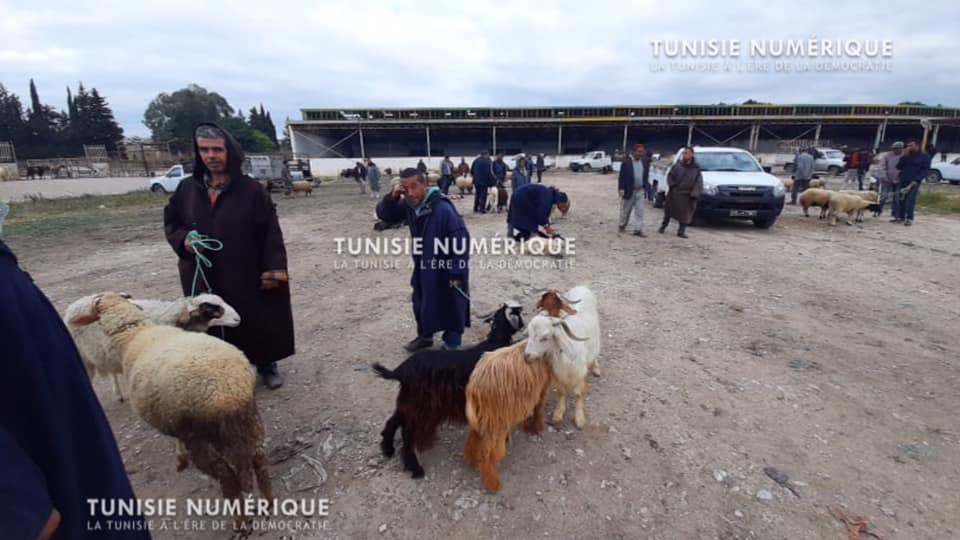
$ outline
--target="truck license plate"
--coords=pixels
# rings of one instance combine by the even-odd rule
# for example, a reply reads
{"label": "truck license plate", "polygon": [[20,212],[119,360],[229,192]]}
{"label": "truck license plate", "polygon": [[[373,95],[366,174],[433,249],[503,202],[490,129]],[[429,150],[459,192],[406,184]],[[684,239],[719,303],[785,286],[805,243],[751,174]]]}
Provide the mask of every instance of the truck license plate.
{"label": "truck license plate", "polygon": [[730,210],[730,217],[753,217],[757,215],[757,210]]}

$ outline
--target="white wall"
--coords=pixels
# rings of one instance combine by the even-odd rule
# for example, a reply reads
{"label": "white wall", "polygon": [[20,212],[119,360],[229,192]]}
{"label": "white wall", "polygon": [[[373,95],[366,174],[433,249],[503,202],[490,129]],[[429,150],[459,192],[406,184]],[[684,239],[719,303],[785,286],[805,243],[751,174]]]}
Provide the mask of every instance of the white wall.
{"label": "white wall", "polygon": [[[425,156],[419,157],[380,157],[372,156],[373,160],[382,171],[386,168],[392,168],[395,174],[406,167],[416,167],[418,160],[422,159],[430,171],[438,172],[442,156],[436,156],[429,158]],[[342,169],[353,168],[360,159],[342,158],[309,158],[312,175],[317,176],[337,176]],[[551,160],[556,159],[556,168],[569,168],[570,161],[581,156],[583,154],[571,154],[569,155],[561,155],[558,159],[551,155],[545,156]],[[460,156],[450,156],[455,166],[459,165]],[[466,158],[468,164],[472,163],[476,156],[461,156]]]}

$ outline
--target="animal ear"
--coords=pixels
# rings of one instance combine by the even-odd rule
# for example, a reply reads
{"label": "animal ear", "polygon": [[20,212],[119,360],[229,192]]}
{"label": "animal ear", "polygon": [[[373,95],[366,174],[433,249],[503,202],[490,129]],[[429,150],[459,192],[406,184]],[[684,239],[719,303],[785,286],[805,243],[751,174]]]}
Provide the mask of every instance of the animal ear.
{"label": "animal ear", "polygon": [[561,304],[561,309],[569,315],[574,315],[578,313],[578,311],[573,308],[568,304],[564,302],[562,303]]}

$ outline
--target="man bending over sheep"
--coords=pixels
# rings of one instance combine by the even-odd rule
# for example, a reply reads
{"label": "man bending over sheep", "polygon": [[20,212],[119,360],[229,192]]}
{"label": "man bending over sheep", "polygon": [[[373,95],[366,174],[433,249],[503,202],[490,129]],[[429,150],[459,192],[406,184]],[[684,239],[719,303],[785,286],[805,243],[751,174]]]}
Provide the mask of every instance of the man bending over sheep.
{"label": "man bending over sheep", "polygon": [[[89,382],[73,341],[55,309],[17,264],[16,258],[6,245],[0,242],[0,341],[3,345],[3,364],[9,374],[0,381],[0,499],[4,500],[0,514],[0,538],[55,538],[74,539],[150,539],[142,517],[106,516],[98,509],[91,511],[87,499],[132,501],[134,496],[111,429]],[[115,526],[109,530],[106,521],[111,521]],[[99,529],[91,529],[94,522]]]}
{"label": "man bending over sheep", "polygon": [[[235,308],[241,319],[239,327],[223,329],[223,339],[239,348],[256,367],[265,385],[272,389],[282,386],[283,380],[276,367],[277,361],[294,354],[294,335],[285,246],[274,204],[265,188],[242,172],[243,152],[230,134],[213,124],[201,124],[196,128],[194,143],[196,156],[193,175],[180,183],[163,212],[166,238],[179,257],[179,271],[184,295],[214,292]],[[214,263],[211,268],[202,268],[212,290],[207,290],[203,279],[195,279],[196,259],[188,234],[192,230],[221,241],[223,250],[203,252]],[[216,336],[222,335],[218,329],[210,333]]]}
{"label": "man bending over sheep", "polygon": [[[404,346],[410,352],[432,347],[434,333],[441,331],[445,349],[459,349],[464,328],[469,326],[469,250],[469,234],[465,224],[452,202],[443,195],[437,186],[427,188],[426,179],[417,169],[408,168],[401,172],[400,181],[377,205],[377,215],[382,221],[395,222],[406,218],[412,237],[422,239],[422,252],[413,254],[413,272],[411,277],[413,310],[417,325],[417,336]],[[448,246],[447,254],[439,250],[440,246]]]}
{"label": "man bending over sheep", "polygon": [[550,216],[554,205],[565,215],[569,209],[570,202],[566,193],[560,191],[555,187],[538,184],[527,184],[514,190],[509,204],[507,221],[508,225],[508,234],[516,240],[525,240],[544,233],[539,233],[539,228],[543,228],[545,235],[552,236],[556,234],[550,223]]}

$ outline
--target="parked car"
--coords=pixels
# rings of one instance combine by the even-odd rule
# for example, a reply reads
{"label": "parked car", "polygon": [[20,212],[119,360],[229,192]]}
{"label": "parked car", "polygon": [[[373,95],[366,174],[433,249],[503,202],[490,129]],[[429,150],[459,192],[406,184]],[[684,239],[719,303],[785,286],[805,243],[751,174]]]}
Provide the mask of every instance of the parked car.
{"label": "parked car", "polygon": [[571,160],[569,167],[573,172],[589,172],[594,170],[599,171],[612,171],[613,160],[612,156],[601,150],[588,152],[578,158]]}
{"label": "parked car", "polygon": [[947,180],[951,184],[956,185],[960,184],[960,157],[948,162],[932,161],[927,177],[927,181],[937,183],[943,180]]}
{"label": "parked car", "polygon": [[[844,168],[844,153],[840,150],[829,148],[815,148],[814,160],[814,170],[818,172],[826,172],[835,176],[840,174]],[[775,162],[782,163],[785,172],[792,173],[795,169],[795,155],[783,154],[778,154],[775,158]]]}
{"label": "parked car", "polygon": [[193,164],[188,162],[187,163],[179,164],[170,167],[165,174],[158,176],[149,179],[150,185],[150,190],[154,192],[163,192],[170,193],[174,192],[181,181],[186,178],[192,176],[192,172]]}
{"label": "parked car", "polygon": [[[751,153],[743,149],[727,147],[694,147],[697,162],[703,171],[703,192],[697,204],[696,217],[702,219],[719,218],[751,220],[756,227],[765,229],[773,226],[783,209],[785,198],[785,190],[782,182],[770,173],[770,167],[762,167]],[[658,182],[657,206],[662,206],[669,189],[666,181],[668,170],[682,157],[682,149],[677,152],[669,163],[657,162],[651,165],[650,178]]]}

